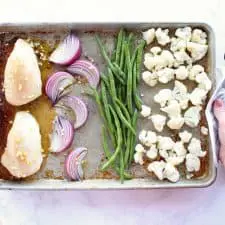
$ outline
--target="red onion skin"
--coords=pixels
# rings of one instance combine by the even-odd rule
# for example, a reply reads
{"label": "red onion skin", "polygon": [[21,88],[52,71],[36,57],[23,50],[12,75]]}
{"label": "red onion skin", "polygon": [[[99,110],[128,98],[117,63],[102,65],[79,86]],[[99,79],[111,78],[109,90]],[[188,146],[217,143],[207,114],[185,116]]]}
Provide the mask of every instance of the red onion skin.
{"label": "red onion skin", "polygon": [[[73,180],[78,181],[82,179],[84,177],[80,177],[78,170],[78,163],[79,165],[80,167],[80,163],[81,164],[83,160],[87,153],[87,149],[83,147],[78,147],[80,148],[76,148],[71,152],[70,152],[65,161],[65,172],[66,176],[69,180]],[[75,171],[71,171],[71,167],[70,168],[71,163],[74,163],[74,167],[72,169]],[[77,161],[81,161],[81,162],[77,163],[79,162]],[[74,160],[71,162],[69,161]],[[73,174],[71,173],[73,172]],[[83,158],[80,158],[81,157]]]}
{"label": "red onion skin", "polygon": [[[65,105],[68,102],[65,100],[80,102],[78,103],[82,104],[83,110],[84,118],[83,118],[81,123],[77,124],[77,120],[76,120],[74,124],[74,128],[75,130],[81,127],[86,123],[88,116],[88,110],[86,105],[82,99],[80,97],[68,95],[68,96],[63,97],[62,100],[62,102],[63,100]],[[77,118],[78,118],[77,112],[74,109],[76,117]],[[67,105],[71,106],[70,105],[69,102]],[[72,106],[71,108],[73,109]]]}
{"label": "red onion skin", "polygon": [[56,47],[56,48],[50,56],[49,61],[62,66],[68,66],[73,63],[80,57],[82,52],[81,43],[79,39],[73,34],[69,34],[59,45],[66,41],[67,38],[69,38],[69,35],[73,35],[74,36],[70,38],[76,38],[78,41],[78,46],[79,46],[77,51],[75,53],[72,58],[66,59],[68,60],[63,61],[52,59],[52,54],[56,51],[59,46]]}
{"label": "red onion skin", "polygon": [[62,117],[59,116],[58,115],[59,119],[64,120],[68,123],[67,125],[71,127],[69,127],[70,131],[70,136],[68,140],[69,140],[66,145],[59,149],[60,150],[54,151],[50,151],[53,153],[60,153],[66,150],[72,145],[74,138],[74,133],[75,131],[73,126],[69,121]]}
{"label": "red onion skin", "polygon": [[59,64],[61,63],[59,63],[57,64],[64,66],[68,66],[75,62],[76,60],[80,58],[82,52],[82,48],[80,47],[78,52],[76,52],[78,53],[74,55],[74,57],[64,63]]}
{"label": "red onion skin", "polygon": [[[67,76],[69,78],[67,79],[72,79],[72,75],[70,73],[62,71],[59,71],[55,73],[50,76],[49,77],[47,81],[46,80],[45,88],[45,92],[46,94],[50,99],[53,103],[53,105],[60,99],[56,98],[58,97],[56,93],[58,91],[56,90],[51,90],[52,87],[53,89],[55,84],[55,87],[57,83],[54,83],[54,81],[56,81],[63,77],[64,77],[65,80]],[[50,91],[55,91],[55,95],[57,96],[53,96],[52,92]]]}
{"label": "red onion skin", "polygon": [[76,61],[68,67],[67,66],[67,71],[75,75],[85,76],[91,86],[95,88],[98,86],[100,79],[100,74],[98,68],[91,62],[87,60],[83,60],[81,59]]}

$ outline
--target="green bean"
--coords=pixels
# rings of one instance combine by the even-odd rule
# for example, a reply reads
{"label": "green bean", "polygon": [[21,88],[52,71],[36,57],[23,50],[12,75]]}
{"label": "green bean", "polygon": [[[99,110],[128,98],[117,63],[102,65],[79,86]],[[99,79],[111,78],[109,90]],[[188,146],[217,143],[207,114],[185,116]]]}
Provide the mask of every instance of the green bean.
{"label": "green bean", "polygon": [[120,75],[121,73],[122,78],[121,79],[123,78],[123,80],[126,76],[124,72],[123,72],[118,64],[114,62],[113,65],[118,72]]}
{"label": "green bean", "polygon": [[128,43],[132,43],[131,42],[134,36],[135,35],[131,32],[132,33],[129,33],[128,39]]}
{"label": "green bean", "polygon": [[117,41],[116,52],[115,62],[118,63],[119,63],[121,51],[122,44],[123,38],[123,29],[120,29],[120,32],[119,32]]}
{"label": "green bean", "polygon": [[94,88],[92,88],[93,94],[94,97],[98,107],[99,112],[102,118],[105,120],[104,111],[102,106],[100,97],[96,89]]}
{"label": "green bean", "polygon": [[123,123],[122,126],[122,131],[123,137],[122,135],[123,139],[123,142],[126,147],[127,142],[127,138],[126,135],[128,131],[131,131],[129,130],[128,130],[126,126],[125,127]]}
{"label": "green bean", "polygon": [[128,167],[128,163],[130,155],[131,150],[130,152],[131,146],[131,139],[133,136],[129,130],[127,133],[127,138],[126,136],[127,142],[125,152],[125,156],[124,160],[125,168]]}
{"label": "green bean", "polygon": [[112,54],[111,55],[111,59],[110,57],[111,61],[111,62],[115,61],[116,57],[116,50],[113,50]]}
{"label": "green bean", "polygon": [[142,106],[142,102],[143,103],[141,98],[136,94],[134,92],[134,100],[136,107],[140,112],[141,110]]}
{"label": "green bean", "polygon": [[121,121],[122,123],[123,121],[123,123],[133,134],[134,135],[136,136],[136,132],[129,121],[126,119],[121,110],[116,104],[115,107],[117,112],[117,116],[118,115]]}
{"label": "green bean", "polygon": [[106,129],[103,125],[102,128],[102,137],[103,149],[106,157],[108,160],[111,156],[112,155],[109,149],[108,143],[107,142],[106,133]]}
{"label": "green bean", "polygon": [[120,83],[124,85],[125,83],[124,78],[120,76],[117,72],[114,72],[113,74]]}
{"label": "green bean", "polygon": [[136,74],[137,70],[137,64],[138,63],[134,62],[133,67],[133,75],[132,73],[133,77],[132,81],[133,86],[133,90],[132,90],[134,102],[138,110],[141,110],[142,105],[142,101],[138,95],[137,92],[137,72]]}
{"label": "green bean", "polygon": [[105,84],[107,87],[108,89],[109,87],[109,81],[108,77],[103,74],[101,74],[101,79]]}
{"label": "green bean", "polygon": [[[130,143],[131,148],[129,158],[129,166],[133,160],[135,145],[136,140],[135,136],[132,136],[131,141],[131,145]],[[134,128],[135,130],[137,125],[137,120],[138,114],[137,110],[135,110],[132,120],[132,125]]]}
{"label": "green bean", "polygon": [[[124,173],[124,179],[129,180],[133,178],[130,174],[124,171],[123,175]],[[117,173],[119,174],[120,170],[117,166],[116,168],[115,168]]]}
{"label": "green bean", "polygon": [[120,151],[120,179],[122,184],[124,180],[124,158],[123,153],[124,152]]}
{"label": "green bean", "polygon": [[129,113],[123,103],[117,98],[115,100],[116,104],[118,104],[118,105],[121,109],[125,116],[128,121],[132,120],[131,119]]}
{"label": "green bean", "polygon": [[128,70],[127,85],[127,98],[128,110],[130,114],[131,116],[133,112],[132,95],[132,68],[130,59],[130,55],[128,47],[128,45],[126,45],[125,51],[126,57],[126,61]]}
{"label": "green bean", "polygon": [[[132,66],[133,65],[137,57],[137,53],[138,53],[139,46],[137,46],[132,56],[131,61]],[[135,71],[135,73],[136,73],[136,72]]]}
{"label": "green bean", "polygon": [[[111,150],[110,152],[109,147],[107,141],[106,133],[106,129],[103,125],[102,130],[102,138],[103,148],[106,158],[109,159],[112,155]],[[132,177],[132,176],[124,171],[123,175],[125,179],[131,179]],[[116,170],[119,175],[120,173],[120,168],[118,166],[114,165],[113,166]]]}
{"label": "green bean", "polygon": [[123,41],[124,43],[122,43],[122,47],[120,48],[122,48],[120,57],[120,61],[119,65],[122,71],[123,69],[124,71],[124,67],[125,53],[125,40]]}
{"label": "green bean", "polygon": [[142,59],[143,51],[145,45],[145,41],[143,39],[140,44],[139,44],[137,56],[137,70],[136,75],[137,73],[136,77],[137,75],[137,83],[139,83],[140,79],[140,71]]}
{"label": "green bean", "polygon": [[103,45],[103,44],[98,36],[96,34],[96,39],[98,46],[99,44],[100,51],[103,57],[111,70],[115,73],[119,73],[119,75],[123,76],[123,72],[122,74],[120,69],[119,72],[113,65],[110,59],[107,54],[104,46]]}
{"label": "green bean", "polygon": [[134,129],[133,128],[130,123],[123,114],[121,110],[115,102],[116,98],[117,99],[116,89],[115,87],[115,83],[111,72],[109,69],[109,76],[110,90],[109,90],[111,95],[112,101],[113,101],[118,115],[121,120],[128,129],[130,129],[133,134],[136,135],[136,133]]}
{"label": "green bean", "polygon": [[134,37],[134,34],[131,32],[130,32],[127,39],[128,44],[131,45],[133,37]]}
{"label": "green bean", "polygon": [[108,70],[109,84],[109,91],[111,95],[112,100],[115,100],[113,99],[117,97],[117,95],[115,85],[115,83],[112,72],[109,68]]}
{"label": "green bean", "polygon": [[[106,169],[110,166],[118,173],[122,182],[130,176],[124,170],[129,167],[134,157],[134,147],[136,140],[137,110],[141,108],[142,102],[138,94],[137,85],[140,79],[140,69],[145,41],[142,42],[134,49],[133,33],[130,33],[128,37],[125,37],[125,32],[121,29],[117,37],[116,49],[114,51],[110,59],[103,44],[97,35],[96,40],[99,46],[101,53],[107,64],[108,70],[108,77],[103,74],[101,76],[102,81],[100,95],[96,97],[98,101],[103,115],[105,127],[103,130],[103,147],[107,160],[102,166],[102,170]],[[114,151],[110,151],[109,144],[113,144]],[[106,132],[108,132],[110,136],[109,143],[107,140],[107,136]]]}
{"label": "green bean", "polygon": [[113,108],[109,105],[109,108],[113,116],[116,128],[117,134],[117,146],[113,154],[106,163],[102,166],[102,170],[104,170],[108,168],[116,159],[121,150],[122,144],[122,132],[119,119],[116,113]]}
{"label": "green bean", "polygon": [[112,122],[111,113],[110,115],[109,105],[107,97],[106,90],[104,83],[102,83],[101,86],[101,96],[104,108],[105,115],[106,121],[108,125],[108,129],[109,129],[112,141],[115,147],[116,140],[114,135],[115,131],[115,128]]}
{"label": "green bean", "polygon": [[[112,133],[111,131],[110,133],[113,143],[115,143],[115,139],[114,141],[115,137],[114,139],[112,128],[113,128],[112,122],[110,122],[111,120],[111,119],[107,117],[109,117],[108,113],[106,118],[106,114],[104,113],[104,109],[106,109],[105,107],[103,110],[103,106],[101,102],[101,99],[96,89],[92,88],[93,94],[94,97],[98,107],[99,112],[101,116],[105,123],[106,123],[108,124],[108,130],[109,129],[111,129]],[[107,123],[110,123],[111,124],[109,124]]]}
{"label": "green bean", "polygon": [[126,104],[126,91],[127,87],[125,86],[124,85],[121,91],[121,101],[125,102],[125,106]]}
{"label": "green bean", "polygon": [[128,40],[127,39],[128,47],[128,48],[131,53],[131,46],[132,48],[131,44],[132,46],[132,40],[134,35],[131,31],[131,33],[129,33]]}

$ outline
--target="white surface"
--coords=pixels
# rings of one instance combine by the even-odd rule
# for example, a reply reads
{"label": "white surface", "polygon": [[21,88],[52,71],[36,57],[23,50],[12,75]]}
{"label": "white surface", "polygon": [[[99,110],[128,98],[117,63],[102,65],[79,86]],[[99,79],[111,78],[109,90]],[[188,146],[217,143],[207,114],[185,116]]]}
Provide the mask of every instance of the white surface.
{"label": "white surface", "polygon": [[[136,225],[142,224],[161,225],[167,224],[180,225],[188,224],[197,225],[223,225],[225,201],[225,170],[219,167],[218,179],[214,185],[206,189],[153,190],[141,191],[124,191],[120,192],[116,191],[68,192],[26,192],[4,191],[0,192],[0,225],[43,225],[48,224],[61,225],[80,225],[85,224],[108,225],[125,225],[123,224]],[[185,1],[177,0],[164,1],[160,0],[151,1],[147,0],[131,1],[120,0],[108,1],[104,0],[92,1],[85,1],[65,0],[61,1],[51,0],[22,0],[18,1],[6,0],[1,0],[0,11],[0,22],[58,21],[151,21],[190,21],[207,22],[212,26],[216,34],[216,46],[217,66],[223,65],[223,54],[225,50],[225,1],[219,0],[204,1],[192,0]]]}

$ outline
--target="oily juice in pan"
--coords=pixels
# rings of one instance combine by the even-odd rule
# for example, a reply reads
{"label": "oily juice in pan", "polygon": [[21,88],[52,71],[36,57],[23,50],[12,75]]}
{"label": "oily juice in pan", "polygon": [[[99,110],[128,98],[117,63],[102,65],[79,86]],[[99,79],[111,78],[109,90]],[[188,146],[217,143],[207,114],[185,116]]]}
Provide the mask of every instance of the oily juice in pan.
{"label": "oily juice in pan", "polygon": [[[0,145],[0,155],[2,155],[5,149],[8,134],[17,111],[29,111],[35,117],[39,124],[42,138],[43,155],[44,159],[40,170],[36,174],[24,179],[27,180],[50,179],[65,179],[64,162],[68,154],[74,148],[72,147],[65,151],[60,153],[49,153],[50,141],[49,136],[52,132],[52,123],[57,113],[50,100],[45,94],[45,85],[47,78],[57,71],[65,70],[65,66],[55,65],[47,60],[60,41],[69,33],[60,30],[45,32],[2,32],[0,36],[0,80],[2,85],[4,78],[4,71],[7,60],[17,39],[21,38],[31,43],[38,58],[43,86],[43,92],[42,96],[28,104],[17,107],[12,106],[5,100],[3,84],[1,87],[0,93],[1,97],[0,108],[0,117],[1,127],[0,134],[2,138]],[[102,146],[102,127],[103,121],[100,117],[98,109],[94,99],[86,94],[89,90],[87,80],[81,77],[77,76],[73,85],[72,94],[82,97],[88,108],[88,119],[84,126],[76,130],[72,146],[85,146],[88,150],[87,156],[83,165],[84,173],[84,179],[119,179],[119,176],[112,167],[102,172],[101,167],[106,160]],[[100,52],[99,47],[96,42],[95,35],[97,34],[105,45],[110,58],[114,46],[115,40],[119,31],[94,31],[89,30],[85,31],[79,30],[74,31],[81,41],[82,45],[82,53],[81,58],[90,60],[92,59],[102,73],[107,66]],[[195,173],[193,179],[207,176],[209,167],[209,148],[208,137],[200,134],[200,126],[207,126],[206,119],[204,113],[205,106],[204,104],[201,113],[201,119],[197,128],[193,129],[186,129],[200,139],[202,148],[208,154],[203,158],[201,158],[201,167],[199,171]],[[168,84],[160,84],[150,88],[141,80],[138,89],[144,103],[152,108],[153,113],[160,113],[159,107],[153,100],[153,96],[163,88],[168,88],[172,89],[174,85],[173,82]],[[146,178],[155,180],[153,173],[150,173],[147,168],[151,160],[146,158],[143,166],[137,164],[133,162],[127,172],[131,174],[133,178]],[[137,139],[140,131],[144,129],[149,130],[154,130],[152,123],[138,115]],[[0,179],[11,180],[17,180],[17,178],[13,177],[0,163]],[[165,127],[162,135],[166,136],[170,135],[174,141],[179,140],[178,131],[172,131]],[[208,54],[201,60],[197,63],[204,66],[206,72],[209,73],[209,57]],[[127,30],[133,32],[135,41],[142,39],[141,30],[137,30]],[[185,165],[178,166],[182,179],[185,179]],[[194,86],[190,81],[183,81],[189,91],[193,90]],[[144,53],[148,52],[152,46],[156,46],[156,40],[145,48]],[[170,29],[171,37],[175,32],[175,28]],[[141,71],[144,71],[143,59]],[[169,49],[167,47],[162,49]]]}

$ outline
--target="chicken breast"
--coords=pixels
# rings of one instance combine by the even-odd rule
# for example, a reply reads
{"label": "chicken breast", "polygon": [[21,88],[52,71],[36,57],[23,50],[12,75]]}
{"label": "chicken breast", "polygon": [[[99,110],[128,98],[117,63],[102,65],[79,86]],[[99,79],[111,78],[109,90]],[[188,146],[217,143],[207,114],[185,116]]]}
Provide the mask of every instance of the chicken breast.
{"label": "chicken breast", "polygon": [[42,93],[42,86],[41,75],[36,56],[32,47],[25,41],[19,38],[16,42],[13,50],[8,58],[4,74],[4,82],[5,96],[7,101],[12,105],[18,106],[26,104],[30,102],[39,97]]}
{"label": "chicken breast", "polygon": [[27,112],[21,111],[22,112],[17,112],[11,129],[8,134],[7,143],[5,150],[1,158],[1,162],[3,166],[7,168],[10,173],[14,176],[18,178],[24,178],[31,175],[35,173],[39,170],[43,160],[42,154],[41,137],[39,127],[39,125],[36,120],[31,114]]}

